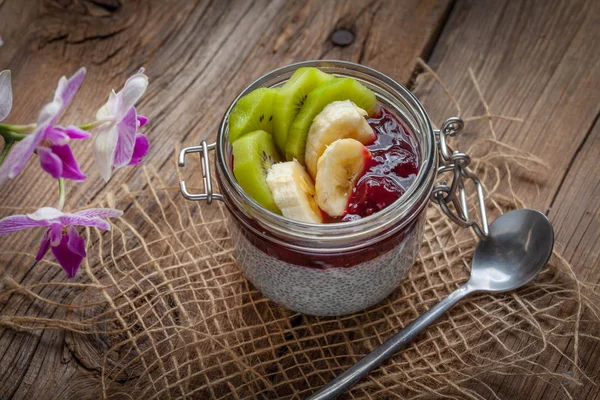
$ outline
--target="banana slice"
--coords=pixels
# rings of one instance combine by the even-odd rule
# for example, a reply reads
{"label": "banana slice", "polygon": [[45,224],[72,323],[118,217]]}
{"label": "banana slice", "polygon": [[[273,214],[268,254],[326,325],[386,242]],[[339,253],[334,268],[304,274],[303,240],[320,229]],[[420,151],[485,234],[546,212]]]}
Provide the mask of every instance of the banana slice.
{"label": "banana slice", "polygon": [[358,107],[348,99],[344,101],[336,101],[329,104],[314,118],[308,134],[305,155],[305,162],[308,171],[313,178],[316,178],[318,161],[321,156],[327,147],[336,140],[346,138],[350,138],[355,139],[363,144],[370,144],[374,142],[376,138],[374,131],[367,122],[365,118],[368,115],[366,111]]}
{"label": "banana slice", "polygon": [[285,217],[303,222],[318,223],[322,223],[322,216],[314,198],[315,194],[315,188],[311,178],[301,164],[295,160],[289,162],[273,164],[268,173],[266,180],[269,187],[275,203]]}
{"label": "banana slice", "polygon": [[331,144],[324,152],[318,161],[316,180],[316,199],[317,205],[331,217],[338,217],[345,214],[353,188],[357,180],[361,177],[366,166],[367,161],[371,159],[371,154],[367,148],[361,143],[354,139],[338,139]]}

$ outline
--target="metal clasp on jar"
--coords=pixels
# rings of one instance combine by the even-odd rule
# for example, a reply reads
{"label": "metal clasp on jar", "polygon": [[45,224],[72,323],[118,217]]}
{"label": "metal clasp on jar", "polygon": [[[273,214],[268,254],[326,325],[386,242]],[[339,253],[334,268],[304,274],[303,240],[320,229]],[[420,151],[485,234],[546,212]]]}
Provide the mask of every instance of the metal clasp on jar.
{"label": "metal clasp on jar", "polygon": [[206,200],[207,204],[211,204],[213,200],[223,200],[223,196],[217,193],[213,193],[209,157],[209,151],[216,149],[216,143],[208,144],[203,140],[199,146],[186,147],[180,151],[178,161],[179,167],[184,167],[186,154],[193,153],[200,153],[201,159],[201,164],[204,188],[204,193],[191,193],[189,192],[185,181],[180,181],[180,189],[184,197],[189,200]]}
{"label": "metal clasp on jar", "polygon": [[[472,228],[480,239],[486,239],[489,234],[483,187],[478,177],[468,169],[471,160],[468,154],[462,152],[454,151],[447,143],[447,137],[455,137],[464,127],[464,121],[456,116],[446,120],[440,129],[435,131],[440,157],[440,165],[438,169],[438,176],[445,173],[452,173],[452,180],[450,185],[445,181],[435,186],[430,198],[439,205],[444,214],[461,227],[466,228]],[[465,179],[470,179],[475,185],[476,189],[480,223],[469,217],[467,197],[465,186]],[[449,208],[451,202],[454,206],[455,212]]]}

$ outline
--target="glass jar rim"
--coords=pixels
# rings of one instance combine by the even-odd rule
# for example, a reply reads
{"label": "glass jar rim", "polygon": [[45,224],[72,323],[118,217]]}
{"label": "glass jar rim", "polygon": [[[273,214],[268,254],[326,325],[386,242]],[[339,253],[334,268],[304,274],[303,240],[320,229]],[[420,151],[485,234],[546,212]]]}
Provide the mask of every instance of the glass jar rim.
{"label": "glass jar rim", "polygon": [[[385,238],[406,226],[425,208],[431,193],[437,170],[437,151],[434,131],[430,119],[421,103],[407,88],[385,75],[371,68],[351,62],[334,60],[314,60],[291,64],[272,71],[255,80],[238,95],[228,108],[222,119],[217,137],[216,156],[215,162],[221,190],[227,205],[234,203],[236,209],[256,220],[262,228],[259,233],[255,227],[246,226],[259,234],[264,234],[263,228],[276,234],[273,241],[281,245],[299,250],[308,250],[317,248],[322,252],[332,252],[365,247]],[[264,86],[275,78],[287,76],[283,82],[297,69],[304,67],[316,67],[322,69],[336,69],[338,75],[344,76],[345,71],[375,80],[370,85],[381,87],[385,86],[417,120],[421,134],[420,140],[424,140],[425,144],[417,177],[404,194],[396,201],[384,209],[370,216],[354,221],[320,224],[309,223],[292,220],[267,210],[246,194],[234,177],[233,173],[226,156],[226,148],[230,145],[228,139],[228,118],[232,109],[239,99],[253,90]],[[360,77],[352,76],[354,78],[364,82]],[[297,246],[298,242],[307,244]],[[376,235],[383,232],[384,236]]]}

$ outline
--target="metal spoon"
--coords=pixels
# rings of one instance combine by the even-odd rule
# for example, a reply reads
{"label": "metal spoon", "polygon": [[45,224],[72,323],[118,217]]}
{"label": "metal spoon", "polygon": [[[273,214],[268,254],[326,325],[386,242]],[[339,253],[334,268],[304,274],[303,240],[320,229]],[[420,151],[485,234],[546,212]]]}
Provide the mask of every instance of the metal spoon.
{"label": "metal spoon", "polygon": [[513,290],[522,286],[537,276],[547,262],[552,252],[554,236],[551,224],[545,215],[535,210],[524,209],[509,212],[498,217],[490,226],[489,237],[478,243],[472,261],[471,274],[468,281],[426,312],[413,321],[403,329],[370,353],[356,364],[319,390],[308,400],[318,400],[333,399],[347,390],[357,381],[383,362],[464,297],[474,292],[503,292]]}

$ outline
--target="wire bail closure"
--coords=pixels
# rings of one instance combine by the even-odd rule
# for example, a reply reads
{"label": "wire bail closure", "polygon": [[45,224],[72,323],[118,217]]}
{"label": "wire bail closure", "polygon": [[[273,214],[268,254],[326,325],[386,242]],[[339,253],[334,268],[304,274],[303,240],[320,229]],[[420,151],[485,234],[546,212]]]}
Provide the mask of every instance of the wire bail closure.
{"label": "wire bail closure", "polygon": [[216,143],[208,144],[203,140],[200,146],[194,146],[185,148],[180,151],[178,161],[179,167],[185,167],[185,155],[191,153],[200,153],[201,159],[201,164],[204,188],[205,193],[190,193],[184,180],[180,181],[180,189],[182,194],[186,199],[195,201],[200,200],[206,200],[207,204],[211,204],[213,200],[223,200],[223,196],[217,193],[213,193],[212,186],[212,181],[210,169],[210,165],[208,151],[216,149]]}
{"label": "wire bail closure", "polygon": [[[464,124],[463,120],[457,117],[453,117],[446,120],[440,129],[435,131],[441,161],[437,171],[439,176],[445,173],[453,175],[450,185],[445,181],[435,186],[430,198],[437,203],[445,215],[458,225],[464,228],[472,228],[480,239],[485,240],[489,234],[483,187],[477,175],[468,169],[471,160],[468,154],[462,152],[454,151],[447,143],[447,137],[453,137],[463,130]],[[476,189],[480,223],[469,216],[465,182],[469,178],[475,185]],[[452,202],[456,211],[451,210],[449,206]]]}

